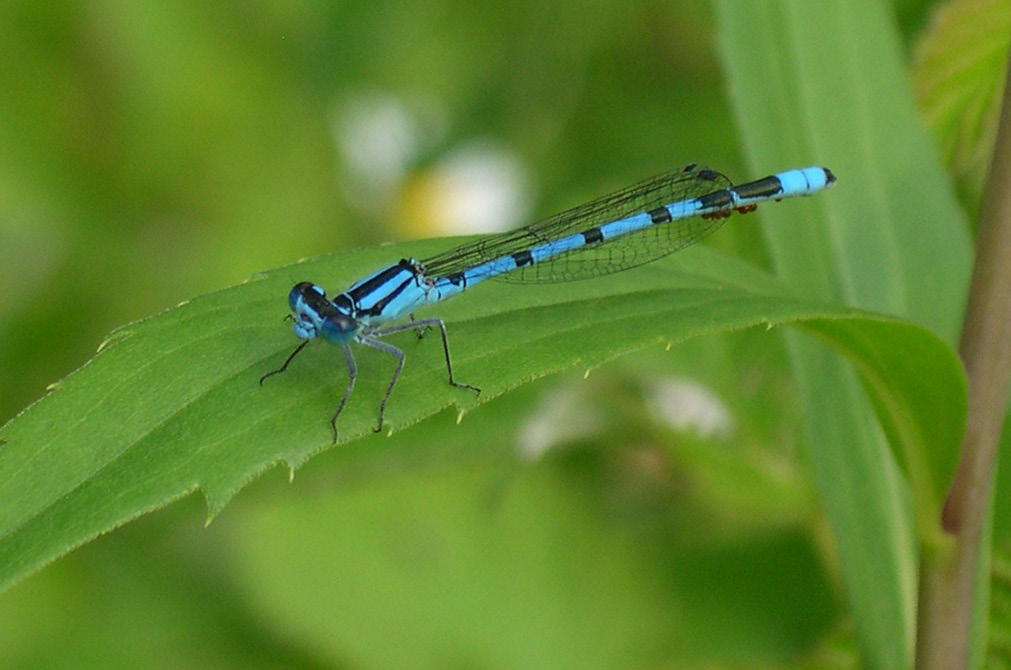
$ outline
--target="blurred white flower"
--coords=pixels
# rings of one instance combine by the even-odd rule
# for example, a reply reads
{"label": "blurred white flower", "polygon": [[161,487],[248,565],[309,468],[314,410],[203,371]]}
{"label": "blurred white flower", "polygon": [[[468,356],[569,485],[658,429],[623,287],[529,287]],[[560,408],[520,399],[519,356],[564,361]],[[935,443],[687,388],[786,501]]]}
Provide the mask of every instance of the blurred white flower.
{"label": "blurred white flower", "polygon": [[385,92],[369,91],[356,93],[342,100],[335,111],[332,128],[337,149],[344,162],[345,172],[341,178],[347,199],[355,206],[367,211],[385,210],[412,167],[424,153],[443,140],[446,128],[445,113],[432,101],[408,100]]}
{"label": "blurred white flower", "polygon": [[666,378],[654,382],[647,387],[647,406],[656,420],[678,431],[692,432],[702,437],[726,440],[730,438],[734,429],[734,420],[729,410],[715,394],[695,381],[684,379]]}
{"label": "blurred white flower", "polygon": [[531,205],[529,182],[526,171],[516,155],[488,140],[476,140],[453,151],[427,169],[411,177],[401,193],[401,206],[398,210],[412,231],[424,236],[502,232],[528,222]]}
{"label": "blurred white flower", "polygon": [[354,207],[373,216],[385,217],[399,237],[419,237],[498,232],[526,223],[532,207],[528,174],[519,157],[491,139],[472,140],[445,152],[435,160],[419,167],[419,163],[445,141],[448,124],[445,113],[439,104],[377,92],[357,93],[343,100],[334,114],[333,133],[344,167],[340,180],[345,198]]}
{"label": "blurred white flower", "polygon": [[591,436],[603,428],[603,421],[599,412],[595,411],[596,405],[587,395],[584,384],[563,386],[544,395],[536,408],[521,425],[517,434],[517,450],[522,458],[532,461],[536,460],[553,447],[559,444]]}

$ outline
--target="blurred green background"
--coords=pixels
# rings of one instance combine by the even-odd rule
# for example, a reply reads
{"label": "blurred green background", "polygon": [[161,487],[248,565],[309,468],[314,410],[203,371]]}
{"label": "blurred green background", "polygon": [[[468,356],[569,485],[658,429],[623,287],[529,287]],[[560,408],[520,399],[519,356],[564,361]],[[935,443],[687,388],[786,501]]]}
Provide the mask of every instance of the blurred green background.
{"label": "blurred green background", "polygon": [[[542,381],[480,409],[458,428],[448,413],[392,438],[366,440],[314,459],[288,485],[288,472],[272,472],[246,490],[205,530],[202,499],[192,497],[101,538],[0,596],[0,665],[7,667],[759,667],[856,667],[857,659],[839,597],[826,528],[795,447],[798,409],[777,339],[743,332],[630,357],[582,381],[579,373]],[[388,240],[491,230],[519,224],[670,167],[701,160],[740,181],[745,175],[721,75],[710,8],[704,2],[318,2],[40,2],[8,0],[0,12],[0,423],[43,394],[47,386],[86,361],[111,329],[301,257]],[[714,243],[762,265],[758,233],[747,226],[731,226]],[[931,2],[894,2],[901,29],[910,37],[923,27]],[[675,426],[649,402],[687,405],[689,427]],[[312,277],[333,289],[357,277]],[[278,329],[287,306],[279,295]]]}

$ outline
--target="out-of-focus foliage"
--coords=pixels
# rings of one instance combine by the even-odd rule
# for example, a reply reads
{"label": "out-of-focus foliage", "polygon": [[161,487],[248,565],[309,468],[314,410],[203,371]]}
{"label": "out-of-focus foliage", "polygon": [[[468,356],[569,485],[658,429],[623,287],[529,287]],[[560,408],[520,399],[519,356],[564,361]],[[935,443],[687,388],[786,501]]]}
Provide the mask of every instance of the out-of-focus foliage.
{"label": "out-of-focus foliage", "polygon": [[[204,530],[202,508],[189,499],[97,540],[0,596],[0,666],[293,667],[474,667],[497,666],[668,667],[857,667],[859,657],[826,518],[805,461],[796,450],[803,413],[776,334],[746,332],[638,354],[602,370],[529,385],[475,411],[458,426],[447,412],[390,438],[369,438],[316,457],[288,484],[287,473],[267,473]],[[732,117],[708,4],[691,2],[501,3],[447,1],[417,5],[385,1],[209,3],[9,0],[0,8],[0,423],[88,358],[112,328],[304,256],[399,238],[488,230],[520,223],[684,162],[703,161],[737,179],[749,177]],[[715,241],[758,265],[770,265],[755,227],[728,225]],[[895,3],[908,44],[926,20],[922,1]],[[358,276],[311,277],[336,289]],[[277,299],[277,329],[286,310],[283,292]]]}
{"label": "out-of-focus foliage", "polygon": [[1011,43],[1011,3],[1007,0],[957,0],[940,4],[932,16],[929,27],[917,41],[913,72],[918,101],[927,122],[934,131],[948,166],[957,178],[964,202],[971,212],[977,211],[992,153]]}

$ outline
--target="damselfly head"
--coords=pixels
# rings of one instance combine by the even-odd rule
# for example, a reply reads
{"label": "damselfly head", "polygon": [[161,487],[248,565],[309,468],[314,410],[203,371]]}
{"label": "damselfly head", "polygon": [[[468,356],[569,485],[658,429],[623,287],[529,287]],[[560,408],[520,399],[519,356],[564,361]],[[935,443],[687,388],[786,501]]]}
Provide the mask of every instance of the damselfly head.
{"label": "damselfly head", "polygon": [[324,289],[309,282],[301,282],[293,287],[289,295],[289,304],[294,322],[293,329],[296,335],[303,339],[311,339],[316,337],[323,322],[333,308],[327,300]]}
{"label": "damselfly head", "polygon": [[311,339],[320,336],[331,343],[345,344],[351,341],[357,333],[359,325],[355,319],[339,310],[332,302],[327,299],[325,291],[320,286],[307,282],[301,282],[293,287],[289,295],[289,304],[294,322],[293,329],[298,338]]}

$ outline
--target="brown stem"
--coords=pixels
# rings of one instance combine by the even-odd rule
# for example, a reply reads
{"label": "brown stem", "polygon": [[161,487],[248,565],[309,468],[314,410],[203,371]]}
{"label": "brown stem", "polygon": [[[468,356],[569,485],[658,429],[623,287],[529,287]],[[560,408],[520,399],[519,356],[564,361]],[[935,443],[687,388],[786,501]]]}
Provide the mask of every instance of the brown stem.
{"label": "brown stem", "polygon": [[981,550],[991,503],[997,452],[1011,384],[1011,84],[1006,80],[1002,112],[986,191],[976,248],[976,256],[960,350],[969,381],[969,415],[957,472],[944,507],[942,525],[955,542],[948,548],[925,547],[921,570],[921,585],[916,667],[930,670],[968,667],[972,636],[973,614]]}

